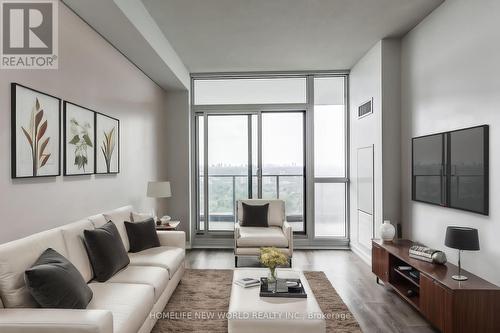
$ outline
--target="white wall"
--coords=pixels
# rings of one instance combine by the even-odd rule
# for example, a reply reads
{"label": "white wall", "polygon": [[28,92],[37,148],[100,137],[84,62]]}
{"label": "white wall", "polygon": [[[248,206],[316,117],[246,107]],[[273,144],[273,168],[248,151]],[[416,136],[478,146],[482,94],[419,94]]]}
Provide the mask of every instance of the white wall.
{"label": "white wall", "polygon": [[[165,92],[155,84],[60,2],[59,11],[59,70],[0,70],[0,210],[2,218],[0,222],[0,243],[11,240],[77,220],[86,216],[131,203],[139,209],[150,209],[156,202],[146,198],[146,185],[148,180],[166,178],[165,117]],[[80,176],[37,179],[12,180],[10,166],[10,82],[17,82],[121,119],[121,174],[113,176]]]}
{"label": "white wall", "polygon": [[[350,77],[350,177],[350,234],[351,248],[367,261],[371,256],[371,237],[380,238],[379,229],[384,219],[390,219],[395,226],[400,220],[400,115],[400,40],[384,39],[373,46],[366,55],[361,58],[351,70]],[[373,191],[374,201],[372,222],[368,217],[364,219],[358,217],[358,181],[357,177],[358,163],[357,159],[358,149],[373,145],[374,177]],[[373,114],[362,118],[358,120],[358,106],[373,97]]]}
{"label": "white wall", "polygon": [[[358,219],[357,191],[358,185],[357,173],[358,167],[357,161],[358,149],[373,145],[374,149],[374,193],[380,193],[382,189],[382,160],[381,111],[382,83],[381,79],[382,69],[382,42],[380,41],[368,51],[366,55],[361,58],[351,70],[349,78],[350,110],[350,231],[350,244],[352,249],[366,259],[370,256],[371,250],[368,243],[363,244],[362,239],[370,239],[373,233],[373,225],[368,225],[368,221]],[[358,107],[372,97],[373,99],[373,114],[372,114],[358,120]],[[374,220],[379,223],[382,219],[382,195],[374,195]],[[360,234],[359,230],[363,233],[371,233],[366,235]]]}
{"label": "white wall", "polygon": [[[499,177],[500,159],[497,148],[500,144],[500,45],[499,41],[500,21],[497,16],[500,11],[500,2],[496,0],[471,1],[467,0],[457,0],[445,2],[408,34],[403,40],[402,53],[402,163],[403,215],[407,223],[406,234],[409,238],[439,249],[445,250],[450,261],[456,264],[457,252],[444,247],[445,229],[449,225],[471,226],[479,229],[481,252],[465,252],[462,262],[465,268],[495,283],[500,285],[500,211],[497,206],[500,199],[500,181]],[[456,210],[438,207],[411,201],[411,137],[477,125],[490,124],[490,217]]]}

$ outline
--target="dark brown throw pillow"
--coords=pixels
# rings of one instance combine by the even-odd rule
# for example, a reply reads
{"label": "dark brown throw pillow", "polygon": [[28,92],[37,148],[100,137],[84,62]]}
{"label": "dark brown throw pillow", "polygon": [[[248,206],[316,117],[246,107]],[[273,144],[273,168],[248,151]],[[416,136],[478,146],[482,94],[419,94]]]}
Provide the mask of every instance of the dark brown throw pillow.
{"label": "dark brown throw pillow", "polygon": [[93,293],[84,280],[81,274],[71,262],[52,248],[48,248],[40,256],[32,266],[32,267],[25,271],[25,280],[28,290],[39,305],[43,308],[76,309],[85,309],[93,297]]}
{"label": "dark brown throw pillow", "polygon": [[134,253],[142,251],[151,248],[160,246],[159,238],[156,231],[154,219],[150,218],[145,221],[132,223],[130,222],[125,222],[125,225],[130,244],[130,252]]}
{"label": "dark brown throw pillow", "polygon": [[243,214],[243,219],[241,222],[241,226],[246,227],[268,227],[268,214],[269,204],[259,205],[249,205],[242,202]]}
{"label": "dark brown throw pillow", "polygon": [[128,265],[130,261],[118,231],[114,223],[110,221],[101,227],[93,230],[84,230],[84,241],[95,275],[95,279],[99,282],[105,282],[120,270]]}

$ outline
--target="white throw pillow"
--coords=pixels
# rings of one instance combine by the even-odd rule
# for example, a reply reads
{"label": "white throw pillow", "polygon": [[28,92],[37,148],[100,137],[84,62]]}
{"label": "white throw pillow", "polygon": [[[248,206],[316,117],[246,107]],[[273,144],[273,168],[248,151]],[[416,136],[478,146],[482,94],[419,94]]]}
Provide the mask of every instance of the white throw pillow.
{"label": "white throw pillow", "polygon": [[153,214],[143,213],[132,212],[132,221],[130,222],[141,222],[147,220],[154,217],[151,215]]}

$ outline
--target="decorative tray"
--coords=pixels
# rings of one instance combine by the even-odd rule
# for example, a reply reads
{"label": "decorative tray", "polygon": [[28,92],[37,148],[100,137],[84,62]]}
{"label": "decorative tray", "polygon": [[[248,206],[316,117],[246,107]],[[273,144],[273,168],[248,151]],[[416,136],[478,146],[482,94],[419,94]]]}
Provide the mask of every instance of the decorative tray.
{"label": "decorative tray", "polygon": [[268,279],[265,277],[260,278],[261,282],[260,293],[260,297],[273,297],[296,298],[307,298],[307,295],[305,291],[302,283],[300,279],[282,279],[278,278],[276,283],[268,283]]}

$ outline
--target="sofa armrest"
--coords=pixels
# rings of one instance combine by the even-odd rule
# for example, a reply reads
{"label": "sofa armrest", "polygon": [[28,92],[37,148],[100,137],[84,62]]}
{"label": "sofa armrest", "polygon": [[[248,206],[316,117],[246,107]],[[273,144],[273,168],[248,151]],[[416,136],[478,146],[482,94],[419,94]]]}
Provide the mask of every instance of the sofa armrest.
{"label": "sofa armrest", "polygon": [[184,249],[186,248],[186,239],[185,232],[183,231],[157,231],[161,247],[162,246],[169,246],[176,247]]}
{"label": "sofa armrest", "polygon": [[282,227],[285,235],[288,240],[289,245],[290,255],[293,251],[293,230],[290,224],[286,221],[285,220]]}
{"label": "sofa armrest", "polygon": [[240,227],[241,227],[239,223],[240,222],[236,222],[234,226],[234,234],[235,242],[240,236]]}
{"label": "sofa armrest", "polygon": [[236,254],[237,245],[237,241],[240,236],[240,226],[239,222],[236,222],[234,226],[234,250]]}
{"label": "sofa armrest", "polygon": [[0,309],[0,332],[5,333],[65,333],[69,332],[76,333],[113,333],[113,322],[112,313],[107,310],[80,310],[58,309]]}

